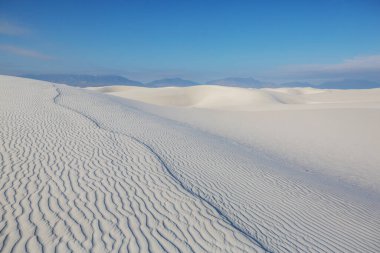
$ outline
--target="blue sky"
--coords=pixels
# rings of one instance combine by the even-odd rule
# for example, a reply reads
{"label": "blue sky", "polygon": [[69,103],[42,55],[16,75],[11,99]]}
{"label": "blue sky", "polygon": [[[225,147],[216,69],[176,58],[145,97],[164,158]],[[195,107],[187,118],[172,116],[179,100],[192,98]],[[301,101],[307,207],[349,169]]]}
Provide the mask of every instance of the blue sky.
{"label": "blue sky", "polygon": [[178,1],[69,1],[34,1],[0,0],[0,72],[12,74],[29,73],[66,73],[121,74],[130,78],[144,81],[175,76],[201,81],[229,76],[251,76],[268,80],[318,80],[340,78],[350,78],[380,80],[380,0],[346,1],[342,0],[294,1]]}

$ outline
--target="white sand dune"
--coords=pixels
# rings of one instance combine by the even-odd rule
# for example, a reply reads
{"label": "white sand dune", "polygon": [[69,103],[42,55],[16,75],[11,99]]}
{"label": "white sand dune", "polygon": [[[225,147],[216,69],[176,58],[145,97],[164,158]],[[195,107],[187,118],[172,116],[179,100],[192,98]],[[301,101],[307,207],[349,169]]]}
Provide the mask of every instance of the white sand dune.
{"label": "white sand dune", "polygon": [[[174,120],[242,144],[280,160],[299,172],[318,173],[324,175],[332,176],[345,182],[374,190],[380,194],[380,89],[360,90],[324,90],[309,88],[252,89],[215,86],[199,86],[184,88],[149,88],[116,86],[110,87],[96,88],[96,90],[125,98],[141,101],[146,103],[165,106],[161,107],[138,104],[134,105],[144,110],[160,116]],[[171,101],[194,101],[186,104],[176,103]]]}
{"label": "white sand dune", "polygon": [[157,105],[170,106],[175,106],[199,108],[212,108],[234,110],[241,110],[264,105],[271,105],[281,103],[277,98],[263,91],[257,90],[252,90],[219,86],[205,86],[179,87],[150,88],[127,86],[115,86],[90,88],[101,92],[122,97],[136,100]]}
{"label": "white sand dune", "polygon": [[275,109],[294,109],[294,105],[316,104],[321,105],[318,107],[314,106],[314,108],[332,107],[332,104],[339,104],[361,106],[374,106],[379,108],[380,104],[380,89],[362,90],[324,90],[312,88],[299,88],[255,89],[205,85],[200,86],[182,87],[147,88],[143,87],[127,86],[114,86],[87,88],[89,89],[125,98],[141,101],[146,103],[164,106],[175,106],[193,108],[200,108],[215,109],[233,111],[251,111]]}
{"label": "white sand dune", "polygon": [[[365,196],[368,192],[327,181],[321,181],[295,176],[292,167],[275,157],[232,141],[234,137],[226,134],[222,130],[208,131],[197,123],[168,118],[178,117],[177,109],[152,106],[91,91],[45,82],[5,76],[0,77],[0,252],[11,252],[202,252],[377,252],[380,247],[380,214],[377,194],[358,199],[354,196]],[[220,108],[226,105],[217,96],[194,102],[199,107]],[[262,104],[284,104],[269,92],[259,91],[265,94]],[[238,110],[242,105],[234,101],[225,107]],[[177,105],[183,103],[174,97],[171,103]],[[198,110],[186,109],[198,117]],[[216,111],[203,110],[210,116]],[[367,107],[377,107],[371,101]],[[163,116],[153,111],[162,111]],[[243,102],[249,104],[247,97]]]}

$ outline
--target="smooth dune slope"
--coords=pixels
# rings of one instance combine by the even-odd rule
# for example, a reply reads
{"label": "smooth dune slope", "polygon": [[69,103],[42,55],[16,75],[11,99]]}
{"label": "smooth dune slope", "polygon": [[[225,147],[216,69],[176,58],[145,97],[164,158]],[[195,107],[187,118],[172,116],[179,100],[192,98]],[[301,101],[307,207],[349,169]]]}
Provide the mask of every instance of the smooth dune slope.
{"label": "smooth dune slope", "polygon": [[252,106],[271,105],[281,103],[276,98],[260,90],[250,90],[241,88],[237,88],[218,86],[211,86],[201,85],[203,86],[181,87],[149,88],[129,86],[113,86],[97,88],[88,88],[113,95],[136,100],[157,105],[189,107],[194,108],[220,108],[232,110],[243,110]]}
{"label": "smooth dune slope", "polygon": [[[268,88],[262,89],[245,88],[229,87],[213,85],[200,85],[188,87],[174,87],[152,88],[129,86],[111,86],[86,88],[88,89],[121,97],[135,100],[151,104],[166,106],[172,106],[192,108],[198,108],[215,109],[231,111],[248,111],[288,109],[298,108],[293,105],[309,105],[309,108],[316,108],[347,107],[348,105],[361,106],[372,106],[378,108],[380,107],[380,89],[360,90],[326,90],[311,88],[282,88],[272,89]],[[299,106],[298,109],[305,108]]]}
{"label": "smooth dune slope", "polygon": [[362,199],[352,197],[357,188],[347,188],[348,192],[342,192],[323,181],[316,181],[294,176],[292,167],[258,149],[248,148],[221,135],[206,132],[148,111],[144,105],[130,100],[61,85],[12,77],[0,76],[0,83],[0,213],[0,252],[72,251],[79,252],[164,252],[367,252],[377,252],[380,247],[380,214],[377,195]]}

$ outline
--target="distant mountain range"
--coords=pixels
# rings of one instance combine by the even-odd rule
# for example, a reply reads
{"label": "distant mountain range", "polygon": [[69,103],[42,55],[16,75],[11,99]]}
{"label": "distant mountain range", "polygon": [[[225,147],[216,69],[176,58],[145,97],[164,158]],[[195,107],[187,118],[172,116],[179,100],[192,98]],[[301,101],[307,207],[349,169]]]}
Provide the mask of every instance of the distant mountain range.
{"label": "distant mountain range", "polygon": [[276,85],[279,87],[290,87],[288,88],[295,87],[314,87],[316,86],[312,84],[307,82],[302,82],[296,81],[294,82],[289,82],[283,83]]}
{"label": "distant mountain range", "polygon": [[198,85],[200,84],[193,81],[187,80],[186,80],[179,78],[168,78],[166,79],[162,79],[149,82],[144,85],[147,87],[158,87],[173,86],[177,86],[182,87]]}
{"label": "distant mountain range", "polygon": [[[89,75],[67,74],[29,74],[20,76],[22,77],[66,84],[79,87],[94,87],[101,86],[122,85],[148,87],[160,87],[173,86],[182,87],[200,85],[200,83],[179,78],[170,78],[157,80],[145,83],[128,79],[122,76],[116,75]],[[310,87],[328,89],[357,89],[380,88],[380,83],[378,82],[363,80],[358,80],[350,79],[329,81],[319,84],[313,84],[306,82],[298,82],[300,81],[281,83],[279,84],[258,80],[251,77],[246,78],[238,77],[227,77],[229,78],[219,79],[203,83],[203,84],[229,86],[234,87],[257,88],[268,88],[291,87]]]}
{"label": "distant mountain range", "polygon": [[125,78],[125,77],[117,75],[88,75],[66,74],[28,74],[26,75],[22,75],[21,77],[47,81],[57,83],[61,83],[74,86],[81,87],[91,87],[89,86],[95,87],[100,86],[119,85],[142,86],[144,86],[143,83]]}
{"label": "distant mountain range", "polygon": [[220,79],[207,82],[207,84],[214,85],[230,86],[234,87],[238,87],[257,88],[272,87],[276,85],[272,83],[260,81],[250,77],[249,78],[233,77],[227,77],[229,78]]}
{"label": "distant mountain range", "polygon": [[380,88],[380,83],[372,81],[366,80],[347,79],[341,80],[337,80],[327,81],[320,84],[314,84],[307,82],[293,81],[295,82],[278,83],[278,84],[270,82],[261,81],[253,78],[248,78],[230,77],[226,78],[207,82],[207,84],[214,85],[230,86],[235,87],[258,88],[271,88],[290,87],[288,88],[297,87],[308,87],[324,89],[359,89]]}
{"label": "distant mountain range", "polygon": [[330,88],[337,89],[363,89],[378,88],[380,87],[380,83],[366,80],[346,79],[342,80],[325,82],[321,84],[316,86],[317,88],[328,89],[332,89]]}

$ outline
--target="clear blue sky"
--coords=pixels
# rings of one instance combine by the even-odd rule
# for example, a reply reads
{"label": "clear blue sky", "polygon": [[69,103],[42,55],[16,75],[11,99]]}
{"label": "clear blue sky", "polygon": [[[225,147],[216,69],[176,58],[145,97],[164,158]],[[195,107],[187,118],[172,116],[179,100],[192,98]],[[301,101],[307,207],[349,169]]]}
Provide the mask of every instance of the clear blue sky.
{"label": "clear blue sky", "polygon": [[346,78],[380,79],[380,1],[376,0],[346,1],[342,0],[262,1],[207,1],[142,1],[37,1],[0,0],[0,72],[5,73],[73,73],[118,74],[141,80],[148,80],[157,78],[179,76],[200,81],[229,76],[250,76],[267,79],[305,79]]}

